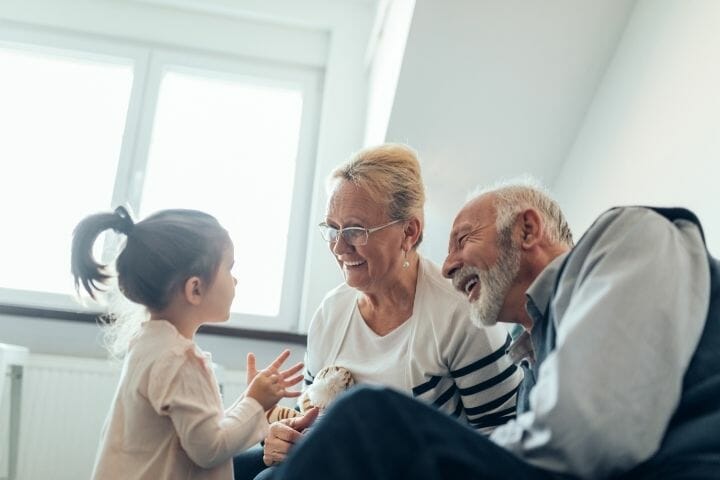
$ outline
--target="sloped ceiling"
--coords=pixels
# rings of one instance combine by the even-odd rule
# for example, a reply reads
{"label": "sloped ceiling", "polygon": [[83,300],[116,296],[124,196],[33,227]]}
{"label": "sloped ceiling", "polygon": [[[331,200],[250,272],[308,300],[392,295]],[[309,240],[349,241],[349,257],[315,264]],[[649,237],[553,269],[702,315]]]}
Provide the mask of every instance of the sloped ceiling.
{"label": "sloped ceiling", "polygon": [[408,143],[420,152],[427,192],[425,254],[438,261],[443,260],[451,221],[472,187],[527,173],[534,175],[550,186],[570,148],[621,36],[636,0],[558,0],[533,2],[522,0],[417,0],[386,139]]}

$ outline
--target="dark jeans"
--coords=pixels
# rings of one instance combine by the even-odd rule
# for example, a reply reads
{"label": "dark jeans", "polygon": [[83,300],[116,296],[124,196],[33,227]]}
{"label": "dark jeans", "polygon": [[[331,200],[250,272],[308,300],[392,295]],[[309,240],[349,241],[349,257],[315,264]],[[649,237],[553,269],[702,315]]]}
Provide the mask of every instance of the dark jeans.
{"label": "dark jeans", "polygon": [[253,480],[256,476],[267,468],[263,461],[263,447],[258,445],[243,452],[233,458],[234,476],[234,480]]}
{"label": "dark jeans", "polygon": [[[316,422],[303,439],[292,450],[286,462],[277,467],[264,470],[261,479],[340,479],[344,480],[365,479],[381,480],[386,479],[449,480],[453,479],[532,480],[568,480],[573,478],[541,470],[524,462],[465,425],[432,407],[391,390],[373,387],[357,387],[339,398],[323,418]],[[650,461],[615,480],[697,480],[720,479],[720,460],[717,454],[698,454],[676,459],[659,464]]]}
{"label": "dark jeans", "polygon": [[272,472],[272,479],[394,479],[434,480],[439,479],[516,479],[549,480],[558,477],[528,465],[475,431],[436,409],[391,390],[373,387],[358,387],[338,399],[325,416],[292,451],[287,460]]}

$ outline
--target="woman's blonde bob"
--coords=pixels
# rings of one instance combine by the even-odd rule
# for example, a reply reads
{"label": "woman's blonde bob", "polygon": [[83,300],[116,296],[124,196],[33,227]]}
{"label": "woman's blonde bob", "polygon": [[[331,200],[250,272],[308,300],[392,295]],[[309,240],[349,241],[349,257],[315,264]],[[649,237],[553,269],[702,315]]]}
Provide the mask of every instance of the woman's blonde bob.
{"label": "woman's blonde bob", "polygon": [[328,178],[328,192],[332,191],[339,181],[347,181],[366,191],[375,202],[386,206],[386,214],[390,220],[408,220],[414,217],[420,221],[421,233],[413,249],[422,242],[422,229],[424,225],[424,212],[425,194],[420,165],[416,151],[406,145],[389,143],[364,149],[356,153],[346,162],[335,169]]}

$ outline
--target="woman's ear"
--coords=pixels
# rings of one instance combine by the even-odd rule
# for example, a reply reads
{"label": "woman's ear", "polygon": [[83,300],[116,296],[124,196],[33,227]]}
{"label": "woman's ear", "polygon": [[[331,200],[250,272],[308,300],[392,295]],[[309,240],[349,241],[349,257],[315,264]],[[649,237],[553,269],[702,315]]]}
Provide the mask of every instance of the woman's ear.
{"label": "woman's ear", "polygon": [[402,244],[403,249],[406,251],[410,251],[417,242],[420,236],[422,230],[422,226],[420,221],[417,217],[413,217],[406,221],[404,225],[404,233],[405,235]]}
{"label": "woman's ear", "polygon": [[196,306],[201,303],[204,291],[202,279],[196,276],[193,276],[186,280],[183,291],[184,295],[186,301],[192,305]]}

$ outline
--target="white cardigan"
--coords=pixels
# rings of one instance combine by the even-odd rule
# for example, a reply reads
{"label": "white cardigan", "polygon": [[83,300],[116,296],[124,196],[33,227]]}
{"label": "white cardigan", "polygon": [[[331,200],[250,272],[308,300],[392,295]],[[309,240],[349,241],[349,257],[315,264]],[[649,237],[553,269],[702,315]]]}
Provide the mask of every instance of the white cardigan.
{"label": "white cardigan", "polygon": [[[417,317],[411,326],[406,384],[414,386],[408,393],[422,399],[486,432],[514,417],[516,392],[523,375],[505,354],[510,339],[504,327],[478,328],[469,321],[469,307],[466,299],[453,288],[449,281],[443,278],[438,267],[422,257],[420,262],[413,313]],[[353,310],[360,293],[343,283],[327,294],[316,312],[309,328],[306,359],[305,384],[311,384],[315,373],[327,366],[334,365],[347,332]],[[372,358],[358,359],[369,363]],[[405,388],[398,385],[388,385],[397,388]]]}

